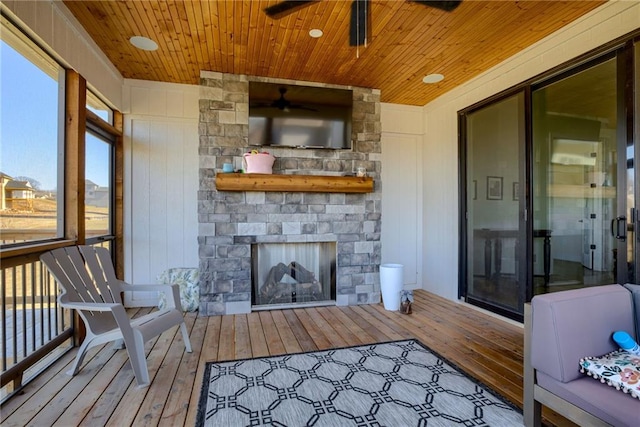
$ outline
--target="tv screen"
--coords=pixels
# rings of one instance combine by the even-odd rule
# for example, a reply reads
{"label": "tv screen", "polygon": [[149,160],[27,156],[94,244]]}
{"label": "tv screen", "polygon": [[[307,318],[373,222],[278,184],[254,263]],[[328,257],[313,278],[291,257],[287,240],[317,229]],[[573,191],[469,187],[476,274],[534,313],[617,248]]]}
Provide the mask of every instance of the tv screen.
{"label": "tv screen", "polygon": [[249,94],[249,144],[253,146],[280,146],[305,148],[351,149],[352,91],[345,90],[278,85],[258,82],[258,88],[250,83]]}

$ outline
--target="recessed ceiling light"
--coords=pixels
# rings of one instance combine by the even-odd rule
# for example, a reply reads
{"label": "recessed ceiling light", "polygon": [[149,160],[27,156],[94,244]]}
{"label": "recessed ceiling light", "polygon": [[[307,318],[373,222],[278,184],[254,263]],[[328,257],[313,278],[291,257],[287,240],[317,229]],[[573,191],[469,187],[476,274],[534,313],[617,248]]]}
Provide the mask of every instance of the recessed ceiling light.
{"label": "recessed ceiling light", "polygon": [[158,44],[154,41],[149,38],[141,36],[132,36],[129,40],[132,45],[140,49],[148,51],[154,51],[158,49]]}
{"label": "recessed ceiling light", "polygon": [[323,36],[323,31],[320,29],[312,29],[309,31],[309,35],[313,38],[319,38]]}
{"label": "recessed ceiling light", "polygon": [[425,83],[437,83],[443,80],[444,78],[445,77],[441,74],[429,74],[424,77],[422,81]]}

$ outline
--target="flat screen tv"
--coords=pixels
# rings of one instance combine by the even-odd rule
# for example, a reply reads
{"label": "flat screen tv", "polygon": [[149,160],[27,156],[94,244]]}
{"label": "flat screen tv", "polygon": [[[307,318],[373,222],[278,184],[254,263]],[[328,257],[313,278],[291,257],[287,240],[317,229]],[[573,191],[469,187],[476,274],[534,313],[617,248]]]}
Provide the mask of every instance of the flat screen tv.
{"label": "flat screen tv", "polygon": [[284,85],[256,82],[250,82],[249,89],[249,145],[254,146],[276,146],[304,148],[351,149],[351,127],[353,96],[350,90]]}

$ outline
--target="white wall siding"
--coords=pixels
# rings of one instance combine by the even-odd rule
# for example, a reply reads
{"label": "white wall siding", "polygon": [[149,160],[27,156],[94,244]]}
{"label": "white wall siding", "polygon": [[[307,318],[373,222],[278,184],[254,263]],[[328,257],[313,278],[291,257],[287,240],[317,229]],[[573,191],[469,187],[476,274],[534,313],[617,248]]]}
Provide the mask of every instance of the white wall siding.
{"label": "white wall siding", "polygon": [[382,263],[399,263],[404,265],[404,286],[408,289],[418,289],[422,287],[422,171],[421,166],[423,121],[422,108],[391,104],[381,104],[382,144],[382,170],[381,174],[382,190],[382,222],[381,227]]}
{"label": "white wall siding", "polygon": [[[157,283],[156,277],[168,267],[198,267],[198,232],[197,209],[198,169],[198,86],[181,85],[135,80],[125,80],[123,99],[126,111],[125,120],[125,264],[126,280],[136,284]],[[145,305],[146,300],[138,300],[135,305]]]}
{"label": "white wall siding", "polygon": [[122,109],[121,97],[122,93],[123,77],[97,46],[77,20],[59,0],[47,1],[2,0],[2,8],[27,26],[31,36],[50,48],[65,64],[75,70],[83,76],[91,87],[116,109]]}
{"label": "white wall siding", "polygon": [[425,125],[423,162],[424,198],[424,222],[423,273],[425,289],[450,299],[457,299],[458,275],[458,165],[457,112],[496,93],[500,92],[632,31],[640,27],[640,2],[617,1],[608,3],[465,84],[460,86],[428,104],[424,108]]}

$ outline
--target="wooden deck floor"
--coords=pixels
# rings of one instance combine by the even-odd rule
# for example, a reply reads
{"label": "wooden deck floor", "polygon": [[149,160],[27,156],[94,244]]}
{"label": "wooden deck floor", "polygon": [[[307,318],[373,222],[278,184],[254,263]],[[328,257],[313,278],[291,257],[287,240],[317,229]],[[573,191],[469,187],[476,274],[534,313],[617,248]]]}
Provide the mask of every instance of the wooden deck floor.
{"label": "wooden deck floor", "polygon": [[[177,426],[194,424],[205,361],[237,359],[308,351],[410,338],[416,338],[464,371],[500,393],[518,406],[522,406],[523,329],[463,305],[449,301],[423,291],[416,291],[412,316],[386,311],[381,304],[346,307],[329,307],[255,312],[247,315],[199,317],[192,313],[185,315],[194,352],[185,354],[181,335],[172,330],[147,343],[149,372],[153,383],[147,388],[138,390],[125,351],[114,351],[110,345],[91,350],[85,359],[84,367],[76,377],[64,375],[76,353],[74,349],[26,387],[21,395],[13,396],[1,407],[1,422],[3,426],[148,425]],[[545,414],[551,425],[572,425],[551,412]]]}

